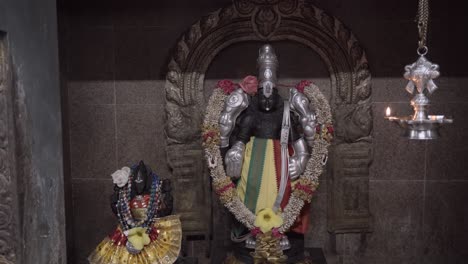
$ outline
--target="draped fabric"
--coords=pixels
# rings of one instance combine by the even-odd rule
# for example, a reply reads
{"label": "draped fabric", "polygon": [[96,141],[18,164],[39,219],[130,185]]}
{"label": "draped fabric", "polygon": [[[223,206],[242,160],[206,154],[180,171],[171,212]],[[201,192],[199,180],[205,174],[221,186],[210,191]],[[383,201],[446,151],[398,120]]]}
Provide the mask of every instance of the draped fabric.
{"label": "draped fabric", "polygon": [[[244,154],[243,165],[240,179],[237,182],[237,192],[241,200],[251,212],[256,213],[260,210],[266,208],[272,208],[277,197],[281,176],[281,146],[279,140],[252,137],[246,145]],[[292,231],[304,234],[308,225],[309,205],[306,205],[298,219],[297,223],[292,227]],[[288,179],[286,190],[281,203],[281,210],[287,205],[291,192],[291,181]],[[292,153],[292,148],[288,148],[291,155]]]}
{"label": "draped fabric", "polygon": [[154,233],[150,234],[151,241],[150,244],[145,246],[140,253],[136,254],[129,253],[126,248],[126,237],[122,232],[120,226],[109,236],[104,239],[91,254],[88,258],[89,263],[94,264],[173,264],[178,258],[181,246],[182,232],[181,223],[178,215],[172,215],[166,217],[158,218],[153,225]]}

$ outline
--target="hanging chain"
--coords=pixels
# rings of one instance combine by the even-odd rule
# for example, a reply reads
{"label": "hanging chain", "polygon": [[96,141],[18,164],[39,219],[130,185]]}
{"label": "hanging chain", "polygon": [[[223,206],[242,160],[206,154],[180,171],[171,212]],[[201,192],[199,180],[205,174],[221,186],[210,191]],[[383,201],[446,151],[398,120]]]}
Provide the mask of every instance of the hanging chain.
{"label": "hanging chain", "polygon": [[427,51],[426,41],[427,39],[427,34],[429,18],[429,5],[428,0],[419,0],[417,18],[418,31],[419,35],[418,48],[418,53],[424,53],[421,55],[423,55],[428,52]]}

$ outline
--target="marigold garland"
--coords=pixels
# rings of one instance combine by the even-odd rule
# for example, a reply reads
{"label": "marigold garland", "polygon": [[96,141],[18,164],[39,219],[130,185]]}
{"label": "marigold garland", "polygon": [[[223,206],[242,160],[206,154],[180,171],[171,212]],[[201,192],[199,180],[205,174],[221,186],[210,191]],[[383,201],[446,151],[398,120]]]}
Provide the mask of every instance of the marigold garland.
{"label": "marigold garland", "polygon": [[[316,85],[307,81],[301,81],[300,88],[304,87],[303,93],[309,100],[315,111],[318,123],[316,136],[313,143],[311,156],[303,173],[294,185],[290,198],[281,215],[283,222],[278,231],[282,233],[286,232],[294,223],[305,203],[311,201],[313,193],[319,185],[319,177],[323,170],[323,166],[322,162],[328,154],[328,148],[333,137],[333,131],[331,110],[328,101]],[[208,102],[202,129],[203,135],[203,144],[208,164],[210,168],[210,174],[213,179],[213,186],[220,199],[223,204],[236,218],[240,222],[245,225],[248,229],[253,230],[257,227],[254,224],[256,217],[241,201],[231,180],[226,174],[224,170],[221,154],[219,148],[219,126],[218,122],[225,100],[228,96],[226,86],[232,87],[233,83],[225,82],[220,85],[214,91]]]}

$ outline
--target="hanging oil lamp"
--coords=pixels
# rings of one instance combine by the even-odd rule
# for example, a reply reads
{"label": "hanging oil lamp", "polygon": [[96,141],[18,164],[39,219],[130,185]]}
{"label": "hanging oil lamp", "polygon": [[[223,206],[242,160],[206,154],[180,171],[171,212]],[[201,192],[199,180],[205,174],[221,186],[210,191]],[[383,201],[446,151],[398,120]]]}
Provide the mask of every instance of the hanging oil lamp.
{"label": "hanging oil lamp", "polygon": [[414,98],[410,102],[414,109],[414,113],[412,116],[400,117],[391,116],[391,112],[390,108],[386,108],[386,114],[385,118],[391,121],[398,123],[401,127],[405,129],[404,136],[410,139],[423,140],[436,139],[440,137],[439,128],[444,124],[453,123],[453,119],[445,117],[444,115],[428,115],[428,110],[430,102],[427,96],[431,94],[438,88],[433,80],[440,75],[439,70],[439,66],[429,61],[425,56],[428,52],[428,48],[426,42],[429,14],[428,0],[420,0],[419,3],[417,20],[418,20],[419,39],[417,53],[419,57],[415,63],[405,66],[404,78],[409,81],[405,89],[411,94],[415,94]]}

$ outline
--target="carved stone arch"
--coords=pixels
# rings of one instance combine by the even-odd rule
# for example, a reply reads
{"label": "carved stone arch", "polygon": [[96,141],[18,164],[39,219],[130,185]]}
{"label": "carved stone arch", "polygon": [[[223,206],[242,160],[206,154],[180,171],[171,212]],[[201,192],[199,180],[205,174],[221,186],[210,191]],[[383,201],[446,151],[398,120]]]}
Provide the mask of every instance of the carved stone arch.
{"label": "carved stone arch", "polygon": [[[177,43],[169,63],[166,85],[166,125],[168,164],[172,169],[176,187],[180,185],[195,188],[200,193],[191,195],[186,193],[176,198],[176,207],[182,215],[182,221],[187,223],[184,227],[186,231],[201,231],[195,221],[207,222],[202,208],[210,205],[209,186],[209,180],[201,149],[200,130],[205,103],[203,87],[205,73],[215,56],[223,49],[238,42],[251,41],[270,41],[290,40],[306,45],[318,54],[326,65],[330,73],[332,94],[331,101],[336,129],[336,135],[332,152],[328,192],[329,198],[329,230],[336,232],[356,232],[370,230],[370,216],[368,208],[368,179],[371,156],[371,142],[372,119],[369,100],[371,92],[369,68],[365,53],[350,30],[338,20],[312,5],[302,0],[234,0],[232,4],[207,15],[192,25]],[[183,199],[194,199],[198,204],[190,208],[185,205],[195,203]],[[344,195],[355,200],[351,203],[345,203]]]}

